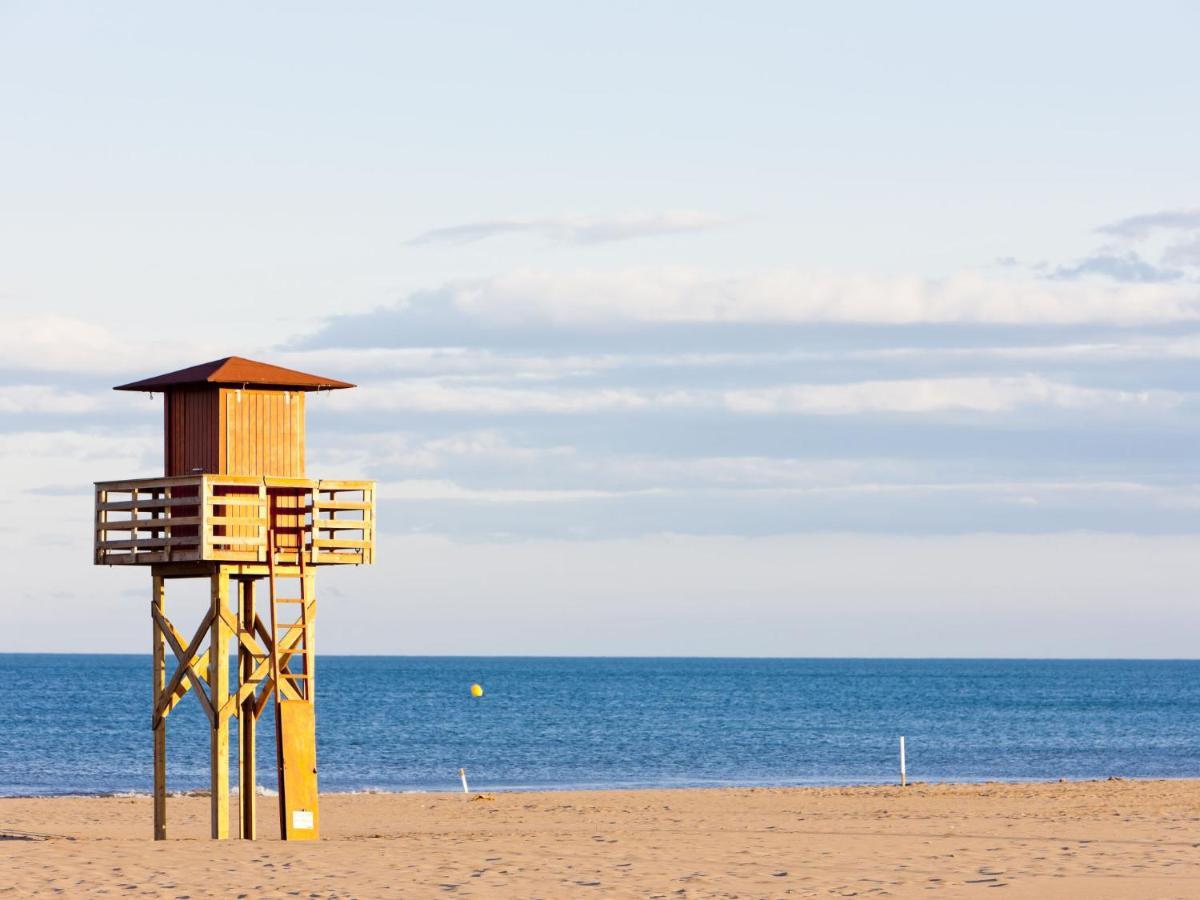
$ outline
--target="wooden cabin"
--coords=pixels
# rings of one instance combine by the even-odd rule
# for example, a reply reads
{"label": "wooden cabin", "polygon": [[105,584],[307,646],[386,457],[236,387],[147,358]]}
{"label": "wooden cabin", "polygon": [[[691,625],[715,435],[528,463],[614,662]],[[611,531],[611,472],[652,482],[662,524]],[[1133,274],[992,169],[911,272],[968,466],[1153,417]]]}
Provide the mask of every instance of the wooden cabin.
{"label": "wooden cabin", "polygon": [[[214,838],[229,837],[229,718],[238,718],[239,832],[242,838],[256,837],[256,722],[269,701],[274,701],[281,837],[314,840],[319,834],[315,729],[315,566],[372,563],[374,555],[375,491],[374,482],[309,478],[305,457],[305,398],[314,391],[350,389],[349,383],[237,357],[228,357],[120,386],[116,390],[162,393],[164,406],[163,476],[95,483],[94,561],[98,565],[150,566],[153,668],[154,838],[166,838],[166,721],[184,696],[195,694],[211,724],[211,833]],[[207,578],[210,582],[210,607],[188,639],[166,615],[166,587],[171,578]],[[267,581],[270,623],[256,611],[256,583]],[[237,649],[237,684],[229,684],[230,643]],[[168,649],[175,659],[174,673],[167,674]]]}
{"label": "wooden cabin", "polygon": [[164,475],[169,476],[204,474],[260,475],[303,478],[305,474],[305,396],[310,391],[352,389],[350,383],[235,357],[231,357],[120,386],[114,390],[162,393],[164,397]]}
{"label": "wooden cabin", "polygon": [[353,388],[353,384],[237,357],[229,357],[120,386],[114,390],[162,393],[164,410],[164,477],[96,483],[95,563],[106,565],[151,564],[192,561],[266,561],[268,525],[279,524],[281,546],[294,546],[299,519],[280,520],[287,510],[301,505],[309,512],[308,561],[313,564],[370,563],[373,557],[373,483],[359,481],[307,479],[305,464],[305,403],[308,392]]}

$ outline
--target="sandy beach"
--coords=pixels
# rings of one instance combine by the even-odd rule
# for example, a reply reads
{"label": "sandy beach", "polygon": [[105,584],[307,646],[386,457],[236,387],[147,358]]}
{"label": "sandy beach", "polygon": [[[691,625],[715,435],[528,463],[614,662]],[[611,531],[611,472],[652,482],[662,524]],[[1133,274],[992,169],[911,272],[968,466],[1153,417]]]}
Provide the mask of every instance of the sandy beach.
{"label": "sandy beach", "polygon": [[[550,897],[583,895],[633,897],[977,896],[990,889],[1005,897],[1184,898],[1200,896],[1200,781],[1110,781],[1080,783],[949,785],[837,788],[666,790],[464,794],[333,794],[322,797],[323,839],[317,844],[206,840],[208,803],[205,797],[172,797],[169,805],[170,841],[150,841],[151,801],[141,797],[0,798],[0,895],[15,896],[309,897],[478,896]],[[260,813],[267,835],[273,835],[274,798],[261,798]]]}

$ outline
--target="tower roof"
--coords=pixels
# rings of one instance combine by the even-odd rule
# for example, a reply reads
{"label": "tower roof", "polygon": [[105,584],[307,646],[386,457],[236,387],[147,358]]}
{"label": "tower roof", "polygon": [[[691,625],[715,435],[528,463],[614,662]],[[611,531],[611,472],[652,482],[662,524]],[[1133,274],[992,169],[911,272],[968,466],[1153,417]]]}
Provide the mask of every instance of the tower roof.
{"label": "tower roof", "polygon": [[175,387],[210,384],[241,386],[263,386],[294,389],[306,391],[352,388],[354,384],[318,375],[314,375],[235,356],[231,356],[118,386],[113,390],[158,392]]}

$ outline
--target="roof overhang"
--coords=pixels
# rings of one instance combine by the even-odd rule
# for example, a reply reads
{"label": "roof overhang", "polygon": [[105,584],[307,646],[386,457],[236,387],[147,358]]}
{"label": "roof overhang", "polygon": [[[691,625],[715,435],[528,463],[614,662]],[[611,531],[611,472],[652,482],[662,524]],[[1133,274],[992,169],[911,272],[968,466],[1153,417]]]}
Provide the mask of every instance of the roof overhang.
{"label": "roof overhang", "polygon": [[353,388],[354,384],[340,380],[298,371],[235,356],[231,356],[114,387],[114,390],[130,391],[159,392],[187,386],[223,386],[273,388],[283,390],[317,391]]}

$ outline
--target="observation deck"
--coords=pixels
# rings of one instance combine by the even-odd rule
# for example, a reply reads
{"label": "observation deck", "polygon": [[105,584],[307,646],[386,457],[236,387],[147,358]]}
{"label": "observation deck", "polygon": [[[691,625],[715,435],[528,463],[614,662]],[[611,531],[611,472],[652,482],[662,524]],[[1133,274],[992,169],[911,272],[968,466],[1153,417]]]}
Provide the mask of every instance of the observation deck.
{"label": "observation deck", "polygon": [[96,482],[94,561],[96,565],[151,565],[181,562],[266,563],[268,555],[268,533],[274,531],[277,548],[295,559],[299,548],[307,565],[357,565],[373,563],[375,530],[375,481],[315,480],[306,478],[199,474],[194,475]]}

